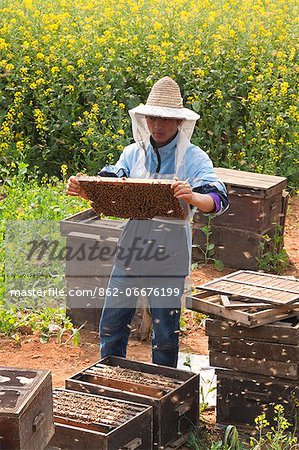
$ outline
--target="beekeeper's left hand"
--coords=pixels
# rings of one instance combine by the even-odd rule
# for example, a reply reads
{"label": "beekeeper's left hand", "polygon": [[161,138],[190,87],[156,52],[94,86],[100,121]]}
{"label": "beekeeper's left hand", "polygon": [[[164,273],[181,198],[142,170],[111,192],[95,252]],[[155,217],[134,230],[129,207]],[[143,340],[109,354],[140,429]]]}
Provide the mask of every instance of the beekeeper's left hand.
{"label": "beekeeper's left hand", "polygon": [[175,178],[173,183],[172,183],[171,187],[174,191],[174,196],[179,199],[184,201],[189,204],[193,204],[194,200],[195,200],[193,191],[188,181],[179,180],[178,178]]}

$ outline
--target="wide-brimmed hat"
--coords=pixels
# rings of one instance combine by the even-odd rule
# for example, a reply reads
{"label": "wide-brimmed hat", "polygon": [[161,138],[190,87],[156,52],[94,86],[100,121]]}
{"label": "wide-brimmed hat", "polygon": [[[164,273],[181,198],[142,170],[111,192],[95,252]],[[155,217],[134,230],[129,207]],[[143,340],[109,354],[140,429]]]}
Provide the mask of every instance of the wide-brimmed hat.
{"label": "wide-brimmed hat", "polygon": [[184,108],[179,85],[171,78],[167,76],[155,82],[151,90],[145,105],[140,105],[130,110],[130,113],[143,115],[146,116],[154,116],[168,118],[182,119],[196,121],[201,117],[198,114],[188,108]]}

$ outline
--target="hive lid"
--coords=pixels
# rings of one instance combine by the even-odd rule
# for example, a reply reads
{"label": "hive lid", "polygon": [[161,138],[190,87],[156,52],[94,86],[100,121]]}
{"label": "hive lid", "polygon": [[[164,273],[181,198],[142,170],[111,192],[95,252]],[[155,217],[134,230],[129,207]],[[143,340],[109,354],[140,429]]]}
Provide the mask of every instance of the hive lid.
{"label": "hive lid", "polygon": [[0,367],[0,417],[2,414],[6,416],[20,414],[23,409],[37,393],[40,387],[50,372],[45,370],[34,370],[4,367]]}
{"label": "hive lid", "polygon": [[201,285],[199,288],[215,292],[249,298],[256,300],[261,300],[267,303],[275,305],[286,305],[298,302],[299,298],[299,280],[294,278],[280,276],[251,271],[247,271],[239,271]]}
{"label": "hive lid", "polygon": [[155,217],[164,217],[168,219],[185,219],[187,215],[187,207],[175,197],[171,187],[172,181],[168,180],[121,178],[91,177],[86,176],[80,176],[76,178],[85,191],[91,203],[91,205],[98,215],[105,214],[103,215],[134,219],[151,219]]}
{"label": "hive lid", "polygon": [[239,271],[209,282],[196,287],[197,292],[193,292],[192,295],[186,298],[186,308],[235,322],[250,328],[253,328],[285,319],[299,316],[299,280],[289,277],[285,277],[250,271]]}
{"label": "hive lid", "polygon": [[281,191],[286,187],[287,183],[287,179],[284,177],[275,176],[244,171],[239,170],[235,170],[223,168],[215,168],[215,171],[218,177],[225,183],[227,187],[246,188],[255,191],[261,191],[261,195],[264,196],[269,197]]}
{"label": "hive lid", "polygon": [[72,236],[77,233],[92,234],[102,239],[109,238],[118,238],[126,222],[125,220],[104,219],[99,217],[92,208],[88,209],[72,215],[60,221],[60,231],[63,236]]}

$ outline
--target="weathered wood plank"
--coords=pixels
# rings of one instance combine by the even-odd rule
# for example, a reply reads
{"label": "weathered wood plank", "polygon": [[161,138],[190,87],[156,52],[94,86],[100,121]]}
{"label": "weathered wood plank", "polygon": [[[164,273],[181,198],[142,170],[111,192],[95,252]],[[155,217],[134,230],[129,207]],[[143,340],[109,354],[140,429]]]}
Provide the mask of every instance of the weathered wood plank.
{"label": "weathered wood plank", "polygon": [[286,186],[287,182],[286,178],[256,173],[222,168],[215,168],[215,172],[224,183],[228,185],[238,187],[251,188],[255,190],[262,190],[269,191],[272,195],[276,192],[283,190]]}
{"label": "weathered wood plank", "polygon": [[86,381],[91,383],[109,387],[124,390],[130,392],[134,392],[142,395],[146,395],[150,397],[159,398],[163,397],[166,392],[160,389],[155,388],[150,386],[143,385],[139,383],[129,382],[121,380],[116,380],[103,377],[96,375],[92,372],[85,370],[84,372],[86,375]]}
{"label": "weathered wood plank", "polygon": [[267,287],[263,288],[253,285],[247,285],[240,283],[235,283],[229,280],[223,280],[218,280],[209,282],[197,287],[199,289],[209,290],[212,292],[222,293],[228,295],[236,294],[241,295],[245,297],[250,297],[254,299],[261,300],[271,303],[282,304],[286,304],[294,302],[299,299],[299,294],[289,292],[285,292],[282,299],[280,296],[281,291],[275,290]]}
{"label": "weathered wood plank", "polygon": [[224,307],[222,305],[216,304],[192,297],[186,297],[186,308],[199,312],[210,314],[223,317],[241,323],[246,326],[252,326],[252,322],[247,314],[242,311],[236,311],[228,310]]}
{"label": "weathered wood plank", "polygon": [[225,353],[230,356],[239,356],[243,358],[253,358],[289,362],[299,362],[299,346],[282,344],[276,343],[262,342],[245,339],[235,339],[228,337],[221,337],[221,338],[210,336],[209,339],[209,348],[213,351]]}
{"label": "weathered wood plank", "polygon": [[277,322],[252,329],[242,326],[237,325],[236,323],[213,319],[206,319],[205,323],[206,325],[206,335],[211,336],[220,337],[241,338],[258,341],[267,342],[277,342],[283,344],[299,345],[299,319],[291,319],[287,322]]}
{"label": "weathered wood plank", "polygon": [[223,306],[227,307],[231,307],[232,306],[228,297],[229,296],[223,295],[218,296],[220,297],[220,300]]}
{"label": "weathered wood plank", "polygon": [[249,373],[266,375],[270,376],[274,376],[280,378],[296,380],[298,379],[299,372],[298,371],[298,364],[293,362],[288,362],[260,360],[253,358],[247,358],[237,357],[226,355],[222,353],[211,350],[210,353],[210,365],[218,367],[222,367]]}
{"label": "weathered wood plank", "polygon": [[[263,310],[259,310],[259,308],[255,308],[254,303],[247,303],[243,309],[236,308],[236,309],[226,307],[222,305],[219,297],[211,296],[212,300],[208,297],[201,298],[196,293],[195,295],[186,297],[186,308],[199,312],[200,312],[234,321],[247,327],[255,327],[293,316],[297,314],[295,309],[288,305],[284,305],[278,308],[273,308],[269,305]],[[230,304],[233,304],[232,299]]]}

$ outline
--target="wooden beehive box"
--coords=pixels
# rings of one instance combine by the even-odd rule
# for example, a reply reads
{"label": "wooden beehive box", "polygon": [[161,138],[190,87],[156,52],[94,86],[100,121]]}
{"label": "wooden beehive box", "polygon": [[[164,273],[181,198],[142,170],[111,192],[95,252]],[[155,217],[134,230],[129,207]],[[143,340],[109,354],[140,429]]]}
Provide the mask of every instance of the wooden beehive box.
{"label": "wooden beehive box", "polygon": [[85,191],[91,203],[91,205],[98,215],[102,215],[134,219],[150,219],[157,216],[169,218],[184,219],[187,215],[187,208],[175,197],[171,186],[174,181],[158,179],[120,178],[101,177],[81,176],[76,178]]}
{"label": "wooden beehive box", "polygon": [[169,443],[177,441],[180,437],[180,433],[186,433],[192,426],[197,424],[199,415],[199,375],[177,369],[138,362],[116,357],[108,357],[78,373],[66,380],[66,388],[101,395],[148,405],[153,407],[154,441],[154,448],[166,448]]}
{"label": "wooden beehive box", "polygon": [[[105,293],[108,283],[113,263],[113,254],[126,221],[107,219],[99,219],[97,215],[92,209],[89,209],[66,218],[60,222],[60,229],[62,236],[66,236],[66,244],[72,251],[72,255],[78,255],[66,259],[67,303],[67,313],[75,325],[79,326],[86,322],[86,328],[94,331],[98,330],[100,317],[105,297]],[[104,253],[102,257],[96,257],[101,249]],[[96,252],[91,255],[91,248],[97,248]]]}
{"label": "wooden beehive box", "polygon": [[206,283],[195,288],[194,292],[186,298],[186,308],[217,317],[230,320],[249,328],[253,328],[280,320],[298,315],[299,311],[299,280],[288,277],[281,276],[249,271],[237,271],[221,278]]}
{"label": "wooden beehive box", "polygon": [[[256,426],[254,419],[265,412],[267,419],[271,426],[277,426],[277,424],[273,419],[275,415],[274,406],[278,404],[284,406],[284,415],[290,424],[293,431],[295,427],[296,405],[299,401],[299,390],[298,381],[294,381],[275,378],[268,376],[255,375],[248,373],[229,370],[216,369],[217,381],[217,423],[223,425],[234,424],[239,428],[252,428]],[[298,437],[298,427],[296,433]]]}
{"label": "wooden beehive box", "polygon": [[61,389],[55,389],[53,393],[54,416],[55,428],[55,434],[50,443],[51,448],[57,448],[65,450],[123,450],[121,449],[133,450],[137,449],[144,450],[152,450],[152,408],[147,406],[115,399],[84,393]]}
{"label": "wooden beehive box", "polygon": [[246,373],[257,374],[290,380],[299,380],[299,317],[294,317],[286,320],[264,325],[258,328],[252,329],[236,325],[235,323],[210,319],[206,321],[206,333],[209,337],[210,364],[216,367],[227,368]]}
{"label": "wooden beehive box", "polygon": [[54,432],[53,421],[52,396],[52,389],[51,372],[42,370],[34,370],[4,367],[0,367],[0,446],[1,450],[43,450],[50,440]]}
{"label": "wooden beehive box", "polygon": [[[284,191],[287,182],[286,178],[222,168],[215,169],[218,176],[225,184],[227,188],[230,207],[225,213],[213,219],[211,225],[212,234],[211,242],[215,244],[215,257],[222,260],[224,264],[230,267],[255,270],[259,267],[256,258],[260,253],[260,244],[264,242],[263,235],[271,237],[268,242],[269,246],[278,224],[282,227],[280,233],[283,234],[287,205],[288,194]],[[194,215],[194,243],[204,248],[205,238],[200,228],[207,223],[207,218],[200,212]],[[201,252],[195,248],[193,254],[194,261],[201,260],[202,256]]]}

